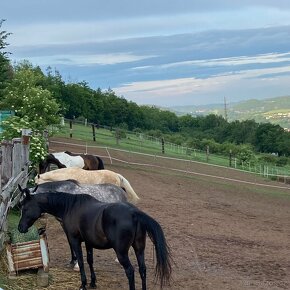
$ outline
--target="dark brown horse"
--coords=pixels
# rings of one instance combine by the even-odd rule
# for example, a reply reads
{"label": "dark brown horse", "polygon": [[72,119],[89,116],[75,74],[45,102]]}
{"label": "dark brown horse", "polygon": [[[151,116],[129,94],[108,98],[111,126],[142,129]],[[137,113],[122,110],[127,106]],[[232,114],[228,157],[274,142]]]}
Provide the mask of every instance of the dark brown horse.
{"label": "dark brown horse", "polygon": [[66,152],[60,152],[52,153],[48,154],[46,158],[42,161],[40,162],[39,167],[39,172],[40,174],[45,173],[49,164],[53,164],[57,166],[59,168],[74,167],[78,167],[87,170],[99,170],[104,169],[104,165],[102,159],[99,157],[94,155],[84,154],[75,154],[68,151],[64,151]]}

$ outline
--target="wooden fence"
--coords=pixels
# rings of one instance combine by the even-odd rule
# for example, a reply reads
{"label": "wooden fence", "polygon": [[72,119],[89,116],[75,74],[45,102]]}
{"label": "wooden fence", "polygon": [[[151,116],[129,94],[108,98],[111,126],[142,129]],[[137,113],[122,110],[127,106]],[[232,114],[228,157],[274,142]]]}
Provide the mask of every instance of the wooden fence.
{"label": "wooden fence", "polygon": [[7,230],[8,225],[7,221],[7,217],[9,209],[15,206],[19,200],[19,194],[17,194],[17,185],[26,186],[28,179],[29,157],[29,140],[26,135],[21,138],[16,138],[11,141],[2,141],[1,145],[0,166],[0,252],[3,248],[5,237],[5,233]]}

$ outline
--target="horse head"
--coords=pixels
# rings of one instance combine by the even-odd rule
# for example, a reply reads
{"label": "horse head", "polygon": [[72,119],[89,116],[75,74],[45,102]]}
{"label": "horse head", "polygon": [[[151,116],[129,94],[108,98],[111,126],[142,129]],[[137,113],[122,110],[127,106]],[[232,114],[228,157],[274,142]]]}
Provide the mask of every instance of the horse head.
{"label": "horse head", "polygon": [[[19,222],[18,229],[20,233],[26,233],[36,220],[41,216],[42,212],[37,200],[36,199],[36,195],[32,195],[29,189],[27,188],[22,189],[22,188],[19,184],[18,187],[20,191],[23,198],[22,199],[20,203],[21,213],[21,217]],[[33,190],[35,191],[37,188]]]}

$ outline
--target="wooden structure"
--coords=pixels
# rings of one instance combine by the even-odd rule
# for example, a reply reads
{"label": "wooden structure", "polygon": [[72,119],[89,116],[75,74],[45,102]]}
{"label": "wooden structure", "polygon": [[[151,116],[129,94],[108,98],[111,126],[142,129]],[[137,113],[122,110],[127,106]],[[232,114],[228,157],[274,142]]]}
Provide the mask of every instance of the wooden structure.
{"label": "wooden structure", "polygon": [[10,275],[15,276],[18,271],[28,269],[40,268],[44,270],[44,272],[48,272],[49,268],[49,256],[46,236],[44,232],[44,234],[40,235],[39,240],[24,242],[13,244],[7,244],[6,248],[7,254],[8,263],[9,271]]}
{"label": "wooden structure", "polygon": [[14,194],[16,191],[18,183],[19,184],[24,187],[26,186],[28,179],[29,157],[29,142],[26,144],[23,143],[24,137],[22,138],[15,138],[11,141],[2,141],[1,146],[0,171],[0,252],[4,246],[4,241],[5,233],[7,230],[7,216],[9,209],[15,205],[19,200],[19,196]]}
{"label": "wooden structure", "polygon": [[27,129],[22,129],[22,138],[15,138],[11,141],[2,141],[1,145],[0,156],[0,251],[4,249],[4,243],[7,242],[6,249],[10,276],[15,276],[19,270],[38,268],[38,286],[47,286],[48,282],[49,256],[46,236],[43,232],[37,240],[13,244],[5,241],[5,235],[8,229],[7,216],[10,208],[12,208],[19,202],[20,194],[17,188],[18,183],[22,187],[26,187],[29,176],[29,167],[30,163],[29,158],[29,147],[31,130]]}

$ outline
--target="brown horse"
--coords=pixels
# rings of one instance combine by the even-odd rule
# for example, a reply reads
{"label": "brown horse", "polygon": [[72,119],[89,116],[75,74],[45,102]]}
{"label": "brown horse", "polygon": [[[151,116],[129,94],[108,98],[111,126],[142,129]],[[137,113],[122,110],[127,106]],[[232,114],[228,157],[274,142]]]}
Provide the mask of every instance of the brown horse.
{"label": "brown horse", "polygon": [[60,152],[52,153],[48,154],[46,158],[42,161],[40,162],[39,167],[39,172],[40,174],[45,173],[49,164],[53,164],[57,166],[58,168],[77,167],[87,170],[99,170],[104,169],[104,165],[102,159],[99,157],[94,155],[84,154],[75,154],[68,151],[64,151],[66,152]]}

